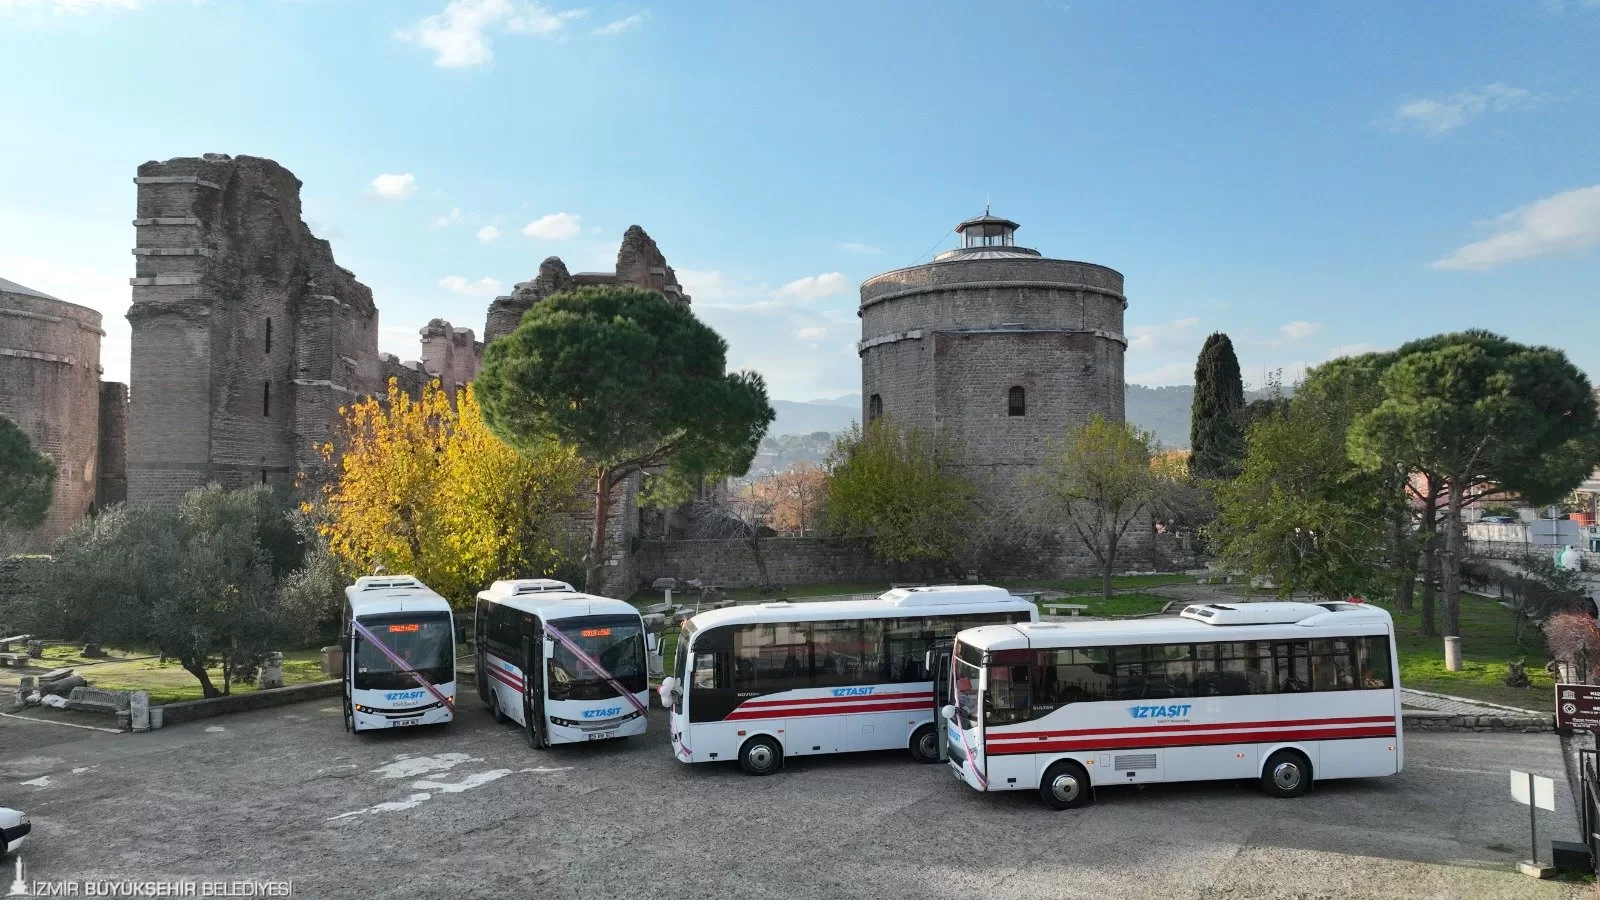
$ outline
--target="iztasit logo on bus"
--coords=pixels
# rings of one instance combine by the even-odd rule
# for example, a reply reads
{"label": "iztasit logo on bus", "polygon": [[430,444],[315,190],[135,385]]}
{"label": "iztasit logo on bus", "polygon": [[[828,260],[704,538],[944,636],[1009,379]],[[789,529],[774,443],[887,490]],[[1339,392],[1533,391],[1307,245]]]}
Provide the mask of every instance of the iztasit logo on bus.
{"label": "iztasit logo on bus", "polygon": [[420,699],[425,694],[425,690],[419,689],[418,690],[397,692],[387,692],[384,696],[386,701],[407,701]]}
{"label": "iztasit logo on bus", "polygon": [[1133,718],[1175,718],[1188,716],[1192,705],[1187,703],[1177,705],[1145,705],[1129,707],[1129,712]]}
{"label": "iztasit logo on bus", "polygon": [[583,718],[590,719],[605,718],[619,714],[623,710],[619,707],[584,710],[582,713]]}
{"label": "iztasit logo on bus", "polygon": [[844,687],[832,689],[832,695],[837,697],[870,695],[875,691],[875,687]]}

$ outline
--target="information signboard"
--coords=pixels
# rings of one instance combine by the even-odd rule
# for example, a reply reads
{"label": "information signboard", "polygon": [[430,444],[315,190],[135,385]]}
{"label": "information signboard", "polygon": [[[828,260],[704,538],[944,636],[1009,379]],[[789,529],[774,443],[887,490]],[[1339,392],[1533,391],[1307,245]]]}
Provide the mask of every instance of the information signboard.
{"label": "information signboard", "polygon": [[1600,731],[1600,685],[1556,683],[1555,687],[1556,705],[1556,723],[1558,731],[1567,732],[1578,730]]}

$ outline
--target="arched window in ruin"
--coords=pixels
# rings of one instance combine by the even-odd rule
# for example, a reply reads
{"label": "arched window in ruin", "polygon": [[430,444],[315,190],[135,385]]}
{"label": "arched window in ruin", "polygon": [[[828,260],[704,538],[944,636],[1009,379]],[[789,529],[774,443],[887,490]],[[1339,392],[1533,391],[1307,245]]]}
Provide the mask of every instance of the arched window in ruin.
{"label": "arched window in ruin", "polygon": [[263,385],[262,402],[262,416],[270,416],[270,381],[264,381]]}
{"label": "arched window in ruin", "polygon": [[873,393],[870,397],[868,407],[868,421],[870,422],[875,420],[882,416],[883,410],[881,395]]}
{"label": "arched window in ruin", "polygon": [[1020,386],[1014,386],[1009,389],[1008,398],[1008,416],[1025,416],[1026,410],[1025,389]]}

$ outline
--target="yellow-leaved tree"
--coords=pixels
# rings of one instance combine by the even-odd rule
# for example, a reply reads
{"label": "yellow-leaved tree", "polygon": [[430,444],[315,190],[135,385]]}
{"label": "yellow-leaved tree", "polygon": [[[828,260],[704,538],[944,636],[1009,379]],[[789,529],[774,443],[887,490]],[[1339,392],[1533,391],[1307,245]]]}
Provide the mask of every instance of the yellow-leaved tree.
{"label": "yellow-leaved tree", "polygon": [[470,386],[459,392],[454,405],[436,380],[415,400],[391,378],[385,398],[371,397],[340,411],[346,420],[342,455],[330,444],[321,448],[336,477],[325,489],[322,529],[334,554],[356,572],[369,572],[381,564],[388,572],[413,574],[443,596],[464,603],[496,578],[547,576],[563,564],[572,545],[570,522],[577,511],[589,473],[572,448],[551,445],[534,454],[519,454],[486,429]]}

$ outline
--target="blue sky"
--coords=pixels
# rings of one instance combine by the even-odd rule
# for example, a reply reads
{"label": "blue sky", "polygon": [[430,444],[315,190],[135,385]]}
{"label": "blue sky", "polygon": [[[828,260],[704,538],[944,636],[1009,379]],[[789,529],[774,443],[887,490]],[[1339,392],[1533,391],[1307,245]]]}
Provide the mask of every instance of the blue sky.
{"label": "blue sky", "polygon": [[1430,4],[948,3],[530,3],[523,0],[0,0],[0,275],[107,314],[106,377],[125,379],[135,169],[142,161],[215,152],[273,157],[301,178],[307,220],[377,297],[386,350],[414,358],[417,329],[435,315],[481,331],[486,304],[555,253],[574,270],[609,270],[623,229],[636,222],[652,233],[694,297],[695,309],[730,341],[730,366],[763,371],[776,398],[809,400],[859,389],[857,287],[870,274],[918,262],[955,240],[949,228],[984,205],[1023,224],[1018,241],[1053,256],[1103,263],[1126,274],[1129,381],[1186,384],[1204,335],[1218,329],[1234,337],[1249,383],[1280,367],[1288,380],[1328,357],[1450,329],[1479,326],[1564,349],[1592,376],[1600,376],[1594,316],[1600,270],[1600,0]]}

